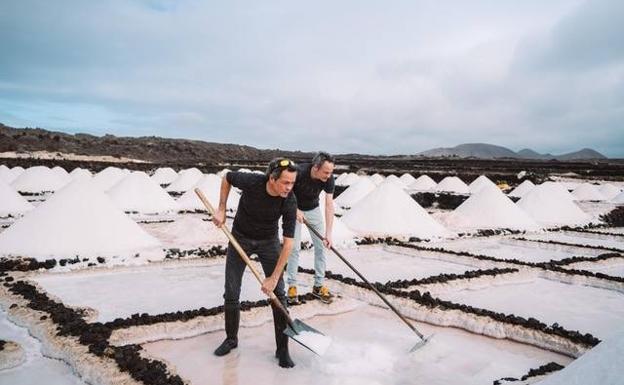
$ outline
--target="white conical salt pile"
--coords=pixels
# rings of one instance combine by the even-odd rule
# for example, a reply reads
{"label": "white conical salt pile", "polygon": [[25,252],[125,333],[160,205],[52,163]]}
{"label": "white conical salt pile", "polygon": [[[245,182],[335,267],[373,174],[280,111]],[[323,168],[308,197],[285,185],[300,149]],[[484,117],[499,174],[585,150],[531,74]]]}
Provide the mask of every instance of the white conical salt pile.
{"label": "white conical salt pile", "polygon": [[532,231],[539,230],[539,225],[526,213],[516,205],[494,184],[490,185],[484,184],[478,191],[474,193],[451,213],[449,221],[457,223],[460,227],[478,229],[503,229],[526,230]]}
{"label": "white conical salt pile", "polygon": [[560,182],[556,182],[548,181],[537,186],[544,186],[541,188],[546,189],[552,194],[557,194],[560,199],[566,200],[571,202],[575,202],[575,197],[570,193],[566,187],[567,185]]}
{"label": "white conical salt pile", "polygon": [[227,173],[231,171],[230,169],[226,168],[222,169],[221,171],[217,172],[217,176],[222,177],[224,177]]}
{"label": "white conical salt pile", "polygon": [[406,187],[410,186],[416,179],[412,175],[408,173],[405,173],[399,178]]}
{"label": "white conical salt pile", "polygon": [[20,166],[17,166],[11,169],[11,174],[13,175],[13,179],[14,179],[21,175],[25,170],[24,168]]}
{"label": "white conical salt pile", "polygon": [[336,207],[347,208],[351,208],[360,200],[375,189],[376,185],[368,178],[361,178],[358,182],[354,184],[349,187],[338,196],[334,201]]}
{"label": "white conical salt pile", "polygon": [[[352,231],[344,224],[340,218],[335,217],[333,221],[332,230],[332,239],[334,247],[345,246],[353,246],[356,234]],[[312,242],[311,238],[310,233],[305,225],[303,224],[301,242]],[[326,235],[323,232],[322,235]]]}
{"label": "white conical salt pile", "polygon": [[450,232],[437,222],[417,203],[405,192],[393,182],[386,181],[360,201],[341,218],[344,223],[359,235],[380,236],[410,237],[414,236],[423,239],[437,238],[451,236]]}
{"label": "white conical salt pile", "polygon": [[175,247],[195,248],[207,244],[227,244],[228,240],[222,230],[217,227],[210,221],[205,221],[199,217],[191,215],[181,215],[172,223],[167,223],[149,231],[163,241],[166,245],[170,244]]}
{"label": "white conical salt pile", "polygon": [[178,173],[173,169],[169,167],[165,167],[163,168],[158,168],[151,177],[157,184],[162,185],[168,185],[174,181],[178,177]]}
{"label": "white conical salt pile", "polygon": [[65,180],[66,182],[67,183],[72,180],[68,172],[63,168],[59,166],[56,166],[51,169],[52,173],[53,172],[57,175]]}
{"label": "white conical salt pile", "polygon": [[591,221],[591,217],[580,209],[573,201],[570,194],[561,186],[555,183],[550,182],[546,182],[537,186],[518,201],[517,205],[526,212],[537,222],[542,226],[547,227],[569,225],[584,225]]}
{"label": "white conical salt pile", "polygon": [[444,178],[441,182],[437,184],[434,190],[440,192],[448,192],[458,194],[468,195],[470,192],[469,187],[459,178],[455,176],[450,176]]}
{"label": "white conical salt pile", "polygon": [[240,168],[236,171],[241,172],[251,173],[252,171],[253,170],[246,168]]}
{"label": "white conical salt pile", "polygon": [[133,221],[113,204],[109,198],[89,181],[77,180],[69,184],[46,201],[28,213],[0,234],[0,253],[6,255],[34,257],[41,260],[51,257],[64,257],[106,255],[116,255],[133,254],[144,249],[160,246],[160,242],[146,233]]}
{"label": "white conical salt pile", "polygon": [[342,173],[335,178],[335,183],[336,185],[340,185],[342,184],[341,182],[347,177],[348,173],[344,172],[345,173]]}
{"label": "white conical salt pile", "polygon": [[54,192],[63,187],[67,182],[66,180],[47,167],[43,166],[35,166],[29,168],[19,175],[10,185],[18,192],[31,193]]}
{"label": "white conical salt pile", "polygon": [[531,181],[527,179],[524,181],[514,189],[508,194],[509,196],[514,197],[521,198],[534,188],[535,188],[535,184]]}
{"label": "white conical salt pile", "polygon": [[608,184],[601,185],[599,189],[600,193],[604,196],[607,201],[611,200],[620,194],[621,190],[617,187],[611,184],[607,183]]}
{"label": "white conical salt pile", "polygon": [[486,186],[486,185],[490,187],[492,186],[497,187],[491,180],[484,175],[480,175],[480,176],[476,178],[473,182],[471,182],[469,186],[469,190],[471,194],[477,193],[482,187]]}
{"label": "white conical salt pile", "polygon": [[126,173],[121,169],[113,166],[109,166],[95,175],[92,179],[93,186],[99,189],[104,192],[111,188],[125,177]]}
{"label": "white conical salt pile", "polygon": [[141,214],[159,214],[175,212],[179,211],[180,207],[177,202],[144,172],[132,172],[106,192],[117,207],[126,212],[137,212]]}
{"label": "white conical salt pile", "polygon": [[71,171],[69,175],[73,179],[71,180],[83,179],[90,180],[93,176],[91,172],[89,170],[80,168],[75,168],[75,169]]}
{"label": "white conical salt pile", "polygon": [[4,165],[0,165],[0,181],[4,181],[5,183],[9,184],[16,178],[8,167]]}
{"label": "white conical salt pile", "polygon": [[370,176],[369,175],[369,179],[377,186],[383,182],[385,178],[381,175],[377,173],[374,174]]}
{"label": "white conical salt pile", "polygon": [[[206,211],[205,207],[193,189],[199,188],[204,194],[215,210],[216,208],[217,210],[220,197],[220,190],[222,178],[214,174],[207,174],[192,188],[186,192],[179,198],[177,202],[182,210],[186,210],[190,211],[199,210]],[[227,210],[236,211],[240,198],[240,194],[232,189],[228,195],[227,206]]]}
{"label": "white conical salt pile", "polygon": [[361,179],[369,179],[367,178],[362,178],[358,175],[354,173],[349,173],[342,182],[341,185],[344,186],[351,186],[358,182]]}
{"label": "white conical salt pile", "polygon": [[406,188],[405,184],[400,180],[400,178],[393,174],[391,174],[386,177],[384,181],[388,181],[404,189]]}
{"label": "white conical salt pile", "polygon": [[33,205],[30,203],[18,193],[7,183],[0,179],[0,217],[4,217],[21,215],[33,209]]}
{"label": "white conical salt pile", "polygon": [[610,202],[618,204],[620,204],[624,203],[624,192],[622,192],[620,193],[612,199],[611,200]]}
{"label": "white conical salt pile", "polygon": [[583,183],[576,187],[572,193],[576,201],[602,201],[606,199],[599,191],[597,186],[589,183]]}
{"label": "white conical salt pile", "polygon": [[431,190],[435,188],[437,184],[432,178],[427,175],[422,175],[415,179],[415,181],[408,186],[408,189],[418,191],[427,191]]}
{"label": "white conical salt pile", "polygon": [[180,193],[188,191],[194,187],[204,175],[199,169],[195,168],[181,170],[178,174],[178,176],[166,189],[166,191],[171,192],[176,192]]}

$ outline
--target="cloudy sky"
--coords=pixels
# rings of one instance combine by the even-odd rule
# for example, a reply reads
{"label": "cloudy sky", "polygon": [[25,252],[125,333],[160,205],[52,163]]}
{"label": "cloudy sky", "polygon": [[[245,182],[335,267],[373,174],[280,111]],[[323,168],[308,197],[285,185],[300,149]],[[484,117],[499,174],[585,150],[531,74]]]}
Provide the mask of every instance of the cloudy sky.
{"label": "cloudy sky", "polygon": [[0,122],[17,127],[34,126],[62,131],[131,136],[153,135],[252,145],[256,147],[379,154],[411,154],[435,147],[446,147],[468,142],[494,143],[516,150],[528,147],[541,152],[562,153],[590,147],[614,158],[624,156],[624,0],[435,1],[431,0],[381,1],[356,0],[278,1],[121,0],[93,1],[8,0],[0,2]]}

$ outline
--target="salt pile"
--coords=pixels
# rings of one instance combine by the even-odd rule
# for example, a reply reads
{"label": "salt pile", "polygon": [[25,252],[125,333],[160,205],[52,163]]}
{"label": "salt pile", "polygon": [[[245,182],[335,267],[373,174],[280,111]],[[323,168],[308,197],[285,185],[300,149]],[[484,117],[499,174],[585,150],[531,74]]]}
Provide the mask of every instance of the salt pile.
{"label": "salt pile", "polygon": [[[345,225],[339,217],[333,217],[332,234],[332,239],[335,247],[346,246],[353,246],[356,234]],[[326,194],[323,190],[319,195],[319,207],[324,219],[325,217],[325,206]],[[303,225],[301,236],[301,242],[313,242],[309,231],[305,225]],[[325,219],[324,223],[327,223]],[[322,233],[320,234],[324,235],[326,234]]]}
{"label": "salt pile", "polygon": [[448,192],[457,194],[468,195],[470,192],[469,187],[459,178],[455,176],[450,176],[444,178],[441,182],[437,184],[434,190],[440,192]]}
{"label": "salt pile", "polygon": [[344,172],[346,173],[342,173],[336,177],[335,178],[335,184],[337,185],[341,185],[343,180],[347,177],[348,173]]}
{"label": "salt pile", "polygon": [[409,237],[413,236],[426,239],[450,236],[451,234],[441,225],[432,218],[427,212],[396,184],[390,181],[386,181],[360,201],[342,217],[343,222],[352,230],[362,235],[381,236],[387,235],[401,237]]}
{"label": "salt pile", "polygon": [[491,180],[484,175],[481,175],[473,181],[469,186],[469,190],[471,194],[477,193],[480,189],[486,186],[490,187],[494,186],[494,187],[498,188]]}
{"label": "salt pile", "polygon": [[585,385],[590,384],[613,385],[622,385],[622,358],[624,355],[624,332],[620,330],[606,339],[561,370],[549,376],[538,384],[541,385]]}
{"label": "salt pile", "polygon": [[157,214],[177,212],[180,208],[177,202],[168,194],[152,179],[145,172],[132,172],[110,189],[107,192],[109,196],[115,205],[122,210],[128,212],[137,212],[143,214]]}
{"label": "salt pile", "polygon": [[407,188],[406,187],[406,186],[400,179],[400,178],[393,174],[390,174],[392,175],[387,176],[384,181],[387,181],[393,183],[399,187],[403,189]]}
{"label": "salt pile", "polygon": [[373,174],[374,175],[369,176],[369,179],[377,186],[383,182],[384,181],[384,177],[381,175],[377,173]]}
{"label": "salt pile", "polygon": [[30,203],[19,194],[7,183],[0,179],[0,218],[3,217],[14,216],[23,214],[33,209],[33,205]]}
{"label": "salt pile", "polygon": [[230,169],[226,168],[222,169],[221,171],[217,172],[217,176],[222,177],[224,177],[227,173],[231,171]]}
{"label": "salt pile", "polygon": [[11,184],[16,191],[24,193],[34,193],[53,192],[63,187],[67,182],[67,180],[51,170],[47,167],[41,166],[35,166],[29,168],[19,175]]}
{"label": "salt pile", "polygon": [[147,234],[134,222],[114,205],[108,197],[88,181],[73,181],[35,209],[28,213],[0,234],[0,249],[4,255],[27,256],[43,260],[49,257],[73,257],[77,255],[100,255],[134,253],[145,248],[152,248],[160,245],[159,241]]}
{"label": "salt pile", "polygon": [[572,193],[574,196],[575,200],[582,201],[600,201],[605,200],[605,197],[603,196],[595,185],[588,183],[583,183],[576,187]]}
{"label": "salt pile", "polygon": [[17,166],[11,169],[11,173],[14,179],[21,175],[25,170],[24,168],[20,166]]}
{"label": "salt pile", "polygon": [[151,234],[176,248],[195,248],[202,245],[221,244],[226,244],[228,240],[223,231],[215,226],[211,222],[203,220],[199,217],[191,215],[181,215],[174,222],[163,224],[155,228],[148,230]]}
{"label": "salt pile", "polygon": [[419,191],[427,191],[435,188],[437,184],[434,180],[427,175],[422,175],[415,179],[415,181],[408,186],[409,189]]}
{"label": "salt pile", "polygon": [[517,205],[526,212],[536,221],[542,226],[579,225],[586,224],[592,220],[590,216],[582,211],[573,201],[571,195],[560,185],[550,182],[546,182],[536,187],[517,202]]}
{"label": "salt pile", "polygon": [[531,181],[527,179],[527,180],[524,181],[508,194],[509,196],[514,197],[520,198],[527,194],[529,192],[534,188],[535,188],[535,184]]}
{"label": "salt pile", "polygon": [[376,185],[368,178],[360,178],[358,182],[350,186],[337,197],[334,202],[335,202],[336,207],[345,208],[351,208],[360,200],[375,189]]}
{"label": "salt pile", "polygon": [[612,203],[621,204],[623,204],[624,202],[624,192],[621,192],[615,197],[611,200]]}
{"label": "salt pile", "polygon": [[203,176],[203,173],[199,169],[195,168],[188,169],[180,170],[178,177],[166,188],[166,191],[171,192],[175,192],[182,193],[191,190]]}
{"label": "salt pile", "polygon": [[16,178],[8,167],[4,165],[0,165],[0,181],[4,181],[5,183],[9,184]]}
{"label": "salt pile", "polygon": [[604,197],[607,201],[611,200],[620,194],[621,190],[613,185],[608,183],[607,184],[600,186],[599,191]]}
{"label": "salt pile", "polygon": [[475,193],[454,210],[450,215],[451,220],[455,221],[460,224],[460,227],[468,227],[478,229],[494,229],[539,230],[539,225],[502,193],[499,188],[492,184],[492,186],[484,185]]}
{"label": "salt pile", "polygon": [[412,175],[408,173],[405,173],[399,178],[405,186],[409,186],[417,179],[412,176]]}
{"label": "salt pile", "polygon": [[[197,210],[206,211],[205,207],[194,191],[195,188],[199,188],[204,194],[215,210],[217,209],[220,197],[220,189],[222,178],[214,174],[208,174],[201,179],[195,186],[186,192],[179,198],[177,202],[182,210],[192,211]],[[240,194],[232,189],[228,195],[227,206],[227,210],[236,211],[240,197]]]}
{"label": "salt pile", "polygon": [[158,168],[151,177],[157,184],[162,185],[166,185],[170,184],[178,177],[178,173],[173,169],[169,167],[163,168]]}
{"label": "salt pile", "polygon": [[72,179],[72,180],[83,179],[89,180],[93,177],[92,173],[88,170],[80,168],[76,168],[69,174]]}
{"label": "salt pile", "polygon": [[69,183],[72,179],[69,174],[66,170],[59,166],[56,166],[51,169],[51,171],[66,183]]}
{"label": "salt pile", "polygon": [[126,176],[126,172],[120,168],[109,166],[95,175],[92,179],[92,182],[94,186],[104,192],[111,188],[120,181]]}
{"label": "salt pile", "polygon": [[345,186],[350,186],[356,183],[360,180],[360,176],[354,173],[350,173],[341,181],[340,185]]}

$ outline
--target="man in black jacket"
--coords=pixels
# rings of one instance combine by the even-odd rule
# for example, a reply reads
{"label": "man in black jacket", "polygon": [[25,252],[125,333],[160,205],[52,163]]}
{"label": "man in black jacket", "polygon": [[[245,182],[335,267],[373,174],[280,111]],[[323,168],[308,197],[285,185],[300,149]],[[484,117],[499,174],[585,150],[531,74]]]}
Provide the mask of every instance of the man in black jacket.
{"label": "man in black jacket", "polygon": [[[293,242],[296,218],[296,200],[292,192],[297,173],[296,165],[290,159],[278,158],[270,162],[265,175],[260,175],[255,173],[229,172],[222,180],[219,205],[213,221],[218,227],[224,225],[227,199],[232,185],[242,191],[232,229],[232,233],[247,254],[257,254],[266,277],[262,284],[262,291],[267,294],[274,292],[278,299],[286,306],[286,298],[282,276]],[[240,294],[242,278],[246,265],[233,246],[229,243],[227,251],[225,271],[225,320],[226,338],[214,353],[218,356],[223,356],[238,346],[237,336],[240,317]],[[281,367],[289,368],[295,365],[290,357],[288,349],[288,337],[283,332],[287,326],[287,319],[277,308],[273,307],[273,312],[276,346],[275,354]],[[281,248],[278,236],[278,220],[282,217],[283,244]]]}

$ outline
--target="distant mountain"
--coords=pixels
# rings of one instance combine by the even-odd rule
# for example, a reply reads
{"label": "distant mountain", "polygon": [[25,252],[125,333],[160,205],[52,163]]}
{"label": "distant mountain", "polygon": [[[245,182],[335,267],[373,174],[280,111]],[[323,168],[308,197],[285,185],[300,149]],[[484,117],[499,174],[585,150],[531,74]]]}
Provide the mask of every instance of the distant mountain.
{"label": "distant mountain", "polygon": [[421,152],[418,155],[429,157],[451,157],[492,159],[497,158],[515,158],[548,160],[546,159],[567,160],[598,159],[604,159],[608,158],[594,150],[586,148],[575,152],[560,155],[542,154],[530,149],[525,149],[521,150],[517,153],[505,147],[484,143],[468,143],[449,148],[437,148]]}
{"label": "distant mountain", "polygon": [[606,159],[607,157],[596,151],[588,148],[585,148],[579,151],[568,153],[557,156],[557,160],[569,160],[590,159]]}
{"label": "distant mountain", "polygon": [[457,157],[466,158],[470,157],[479,158],[486,158],[490,159],[495,158],[514,158],[518,155],[513,151],[505,147],[482,143],[470,143],[466,144],[462,144],[451,148],[438,148],[425,151],[418,154],[419,155],[430,157]]}

